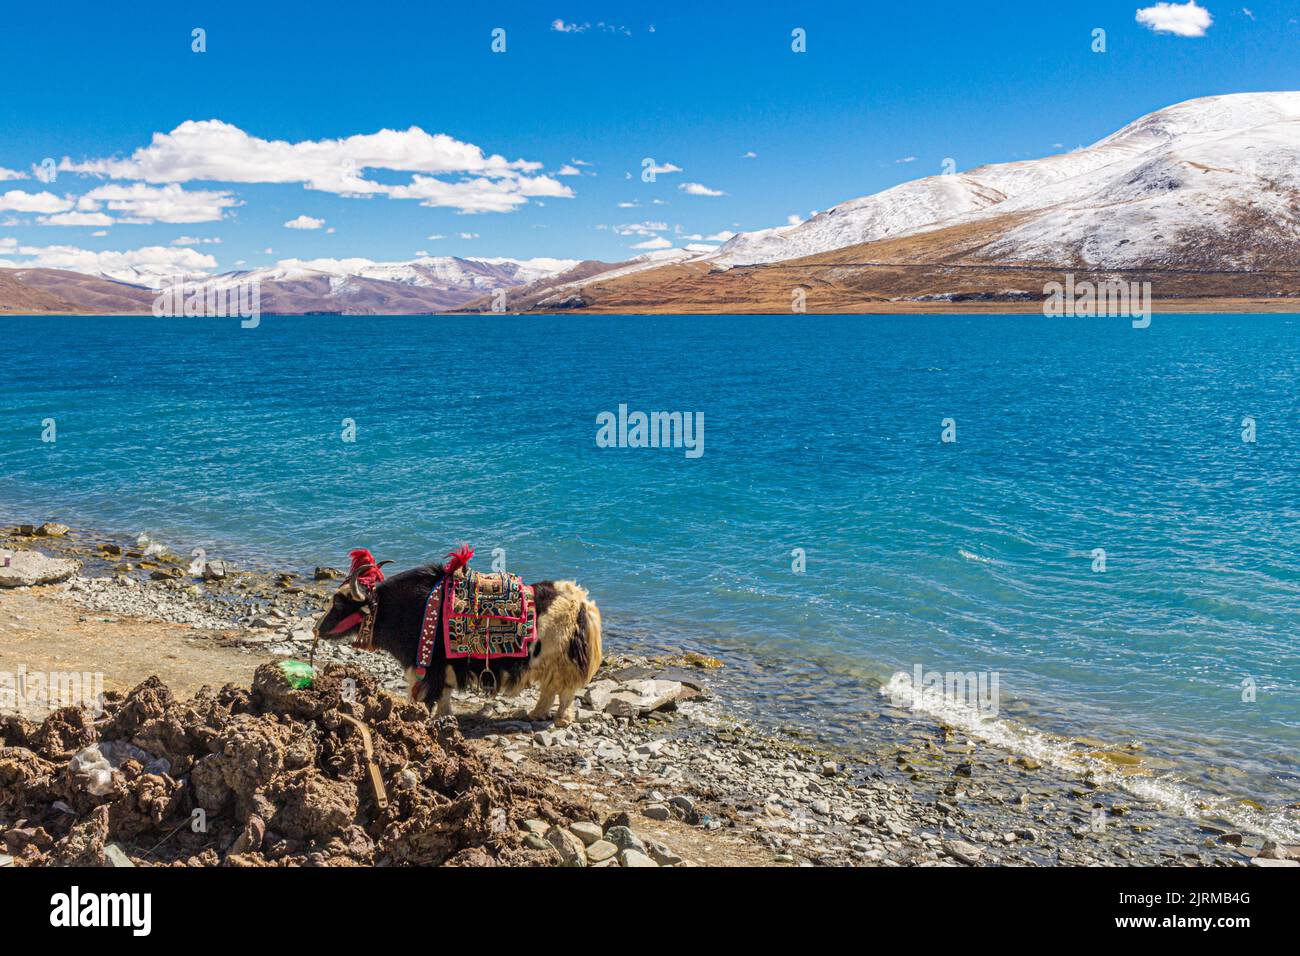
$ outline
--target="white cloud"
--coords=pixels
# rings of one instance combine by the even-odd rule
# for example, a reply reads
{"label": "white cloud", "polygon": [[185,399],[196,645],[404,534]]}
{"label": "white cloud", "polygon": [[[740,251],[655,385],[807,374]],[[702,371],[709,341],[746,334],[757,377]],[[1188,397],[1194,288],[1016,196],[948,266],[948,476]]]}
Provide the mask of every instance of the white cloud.
{"label": "white cloud", "polygon": [[585,166],[583,167],[593,166],[594,164],[588,161],[576,158],[571,158],[571,164],[578,166]]}
{"label": "white cloud", "polygon": [[909,164],[917,161],[917,157],[913,156],[909,156],[901,158],[895,160],[895,164]]}
{"label": "white cloud", "polygon": [[710,252],[716,251],[718,247],[707,243],[691,242],[682,247],[687,251],[699,253]]}
{"label": "white cloud", "polygon": [[119,213],[118,221],[129,223],[147,223],[158,222],[182,224],[221,220],[226,210],[241,204],[230,192],[205,190],[188,191],[175,184],[157,187],[138,182],[126,185],[112,184],[94,188],[79,198],[77,209],[84,212],[99,211],[101,204],[111,211]]}
{"label": "white cloud", "polygon": [[1200,6],[1193,0],[1189,0],[1184,4],[1163,2],[1137,10],[1136,21],[1158,33],[1168,33],[1184,37],[1203,37],[1213,22],[1210,12],[1205,8]]}
{"label": "white cloud", "polygon": [[712,235],[706,236],[705,239],[709,241],[720,242],[724,242],[734,237],[736,233],[726,230],[722,230]]}
{"label": "white cloud", "polygon": [[[448,206],[463,212],[509,211],[534,196],[572,197],[572,190],[547,175],[533,175],[543,164],[521,159],[511,161],[444,134],[430,134],[415,126],[403,131],[388,129],[331,140],[273,141],[262,139],[219,120],[189,121],[166,133],[155,133],[150,144],[123,158],[91,159],[76,163],[66,156],[59,165],[60,170],[116,179],[175,184],[198,180],[231,183],[301,183],[312,189],[351,197],[376,195],[419,200],[425,206]],[[394,185],[368,180],[363,173],[370,169],[413,173],[410,183]],[[436,178],[445,175],[468,177],[453,182]]]}
{"label": "white cloud", "polygon": [[24,179],[30,178],[27,173],[0,167],[0,181]]}
{"label": "white cloud", "polygon": [[39,224],[47,226],[99,227],[113,225],[115,221],[112,217],[100,212],[81,212],[73,211],[38,217]]}
{"label": "white cloud", "polygon": [[636,201],[624,201],[617,204],[618,208],[639,208],[640,203]]}
{"label": "white cloud", "polygon": [[315,230],[321,228],[325,223],[324,219],[311,217],[303,214],[294,219],[287,221],[283,224],[284,228],[299,230]]}
{"label": "white cloud", "polygon": [[173,240],[170,244],[173,246],[181,246],[207,244],[221,244],[221,238],[204,238],[187,236],[183,235]]}
{"label": "white cloud", "polygon": [[[551,22],[551,30],[555,32],[568,33],[583,33],[593,28],[593,24],[586,22],[579,24],[575,22],[569,24],[558,18]],[[613,24],[601,21],[594,24],[594,28],[602,32],[611,33],[617,33],[631,37],[631,32],[626,26]]]}
{"label": "white cloud", "polygon": [[0,195],[0,210],[49,214],[64,212],[72,209],[75,204],[71,199],[58,197],[49,192],[31,193],[19,190],[11,190]]}
{"label": "white cloud", "polygon": [[692,182],[680,184],[679,188],[689,195],[714,197],[726,195],[723,191],[713,189],[700,183]]}
{"label": "white cloud", "polygon": [[634,245],[630,248],[636,249],[653,250],[664,249],[672,247],[672,242],[663,237],[656,237]]}
{"label": "white cloud", "polygon": [[792,214],[787,217],[787,225],[794,226],[800,225],[804,220],[797,214]]}
{"label": "white cloud", "polygon": [[435,241],[442,240],[446,238],[444,235],[438,234],[433,234],[426,237],[427,240]]}
{"label": "white cloud", "polygon": [[468,240],[480,238],[479,233],[465,232],[459,232],[457,237],[463,240]]}
{"label": "white cloud", "polygon": [[682,168],[672,163],[666,163],[661,165],[653,163],[645,168],[653,175],[680,173],[684,171]]}
{"label": "white cloud", "polygon": [[556,173],[557,176],[578,176],[582,175],[582,171],[572,164],[564,164]]}
{"label": "white cloud", "polygon": [[752,159],[757,158],[757,153],[751,150],[744,153],[741,158],[748,159]]}
{"label": "white cloud", "polygon": [[105,237],[108,235],[108,232],[104,230],[98,230],[91,233],[91,236],[96,238]]}
{"label": "white cloud", "polygon": [[658,232],[665,231],[668,227],[665,222],[647,221],[642,223],[618,225],[613,227],[613,231],[619,236],[651,236]]}
{"label": "white cloud", "polygon": [[216,268],[217,262],[213,257],[187,248],[173,248],[154,246],[124,251],[91,251],[72,246],[23,246],[17,248],[16,253],[26,259],[19,264],[24,268],[42,268],[59,269],[89,274],[102,274],[145,273],[161,275],[177,272],[195,274]]}

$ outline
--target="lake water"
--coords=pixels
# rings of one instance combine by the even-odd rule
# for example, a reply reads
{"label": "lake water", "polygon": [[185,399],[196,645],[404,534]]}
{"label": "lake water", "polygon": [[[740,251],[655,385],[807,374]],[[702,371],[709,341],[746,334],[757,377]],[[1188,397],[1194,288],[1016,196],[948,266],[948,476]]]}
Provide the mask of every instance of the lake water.
{"label": "lake water", "polygon": [[[576,576],[602,605],[609,649],[685,647],[727,658],[728,685],[757,719],[845,746],[868,734],[872,715],[901,701],[895,670],[997,674],[998,709],[971,723],[983,735],[1051,757],[1062,738],[1096,737],[1108,747],[1140,742],[1148,772],[1132,782],[1177,803],[1256,801],[1266,809],[1255,821],[1294,839],[1300,773],[1300,318],[1293,316],[1159,316],[1143,331],[1120,319],[1059,319],[1028,316],[870,317],[265,317],[255,330],[232,320],[85,317],[6,319],[0,391],[0,510],[11,520],[48,520],[150,534],[177,549],[280,565],[342,564],[357,545],[404,566],[438,558],[461,540],[474,544],[483,569],[498,555],[527,579]],[[703,416],[703,454],[677,448],[600,447],[597,417],[620,407]],[[58,440],[43,443],[44,420],[53,418]]]}

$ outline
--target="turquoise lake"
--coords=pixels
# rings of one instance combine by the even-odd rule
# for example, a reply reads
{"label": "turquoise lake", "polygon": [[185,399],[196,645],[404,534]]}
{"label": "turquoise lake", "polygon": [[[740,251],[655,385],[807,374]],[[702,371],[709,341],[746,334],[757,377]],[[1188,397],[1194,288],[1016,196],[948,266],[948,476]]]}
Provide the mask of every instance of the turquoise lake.
{"label": "turquoise lake", "polygon": [[[689,647],[726,659],[726,689],[754,719],[850,748],[889,701],[880,688],[897,669],[997,673],[1002,709],[988,735],[1010,746],[1037,746],[1037,733],[1141,744],[1170,800],[1258,801],[1273,831],[1293,835],[1300,792],[1300,316],[1158,316],[1140,331],[1124,320],[975,315],[890,317],[708,316],[265,317],[255,330],[231,320],[82,317],[7,318],[0,390],[0,517],[149,533],[182,554],[195,547],[241,562],[296,567],[345,563],[348,549],[362,545],[402,566],[433,560],[467,540],[486,569],[495,551],[527,580],[572,576],[588,587],[604,611],[607,650]],[[677,448],[600,447],[597,419],[620,408],[703,417],[702,455]],[[54,419],[58,440],[42,442],[44,420]]]}

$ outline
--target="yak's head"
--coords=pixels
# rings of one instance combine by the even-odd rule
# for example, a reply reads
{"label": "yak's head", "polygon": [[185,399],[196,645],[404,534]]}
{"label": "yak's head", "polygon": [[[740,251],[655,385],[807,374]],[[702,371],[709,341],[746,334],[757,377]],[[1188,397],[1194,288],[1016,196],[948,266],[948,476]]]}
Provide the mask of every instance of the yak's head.
{"label": "yak's head", "polygon": [[392,562],[386,561],[376,563],[370,553],[362,548],[352,552],[353,563],[350,572],[336,591],[324,615],[316,624],[315,631],[318,636],[328,638],[341,638],[355,633],[360,627],[371,600],[372,592],[385,580],[381,567]]}

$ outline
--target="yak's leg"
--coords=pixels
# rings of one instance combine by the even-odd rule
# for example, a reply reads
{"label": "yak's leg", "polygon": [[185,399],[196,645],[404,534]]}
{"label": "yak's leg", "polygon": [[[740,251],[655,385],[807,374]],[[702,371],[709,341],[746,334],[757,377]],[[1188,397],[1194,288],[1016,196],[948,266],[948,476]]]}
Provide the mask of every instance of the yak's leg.
{"label": "yak's leg", "polygon": [[445,716],[451,714],[451,698],[457,684],[455,672],[449,664],[444,671],[443,687],[440,694],[435,711],[435,716]]}
{"label": "yak's leg", "polygon": [[537,704],[529,714],[529,719],[533,721],[541,721],[546,719],[556,695],[552,681],[544,678],[541,685]]}
{"label": "yak's leg", "polygon": [[414,668],[405,668],[405,676],[407,680],[410,699],[416,703],[422,702],[428,694],[428,685],[424,678],[419,675]]}
{"label": "yak's leg", "polygon": [[566,688],[559,694],[559,706],[554,723],[554,727],[565,727],[573,721],[573,703],[576,692],[575,688]]}

